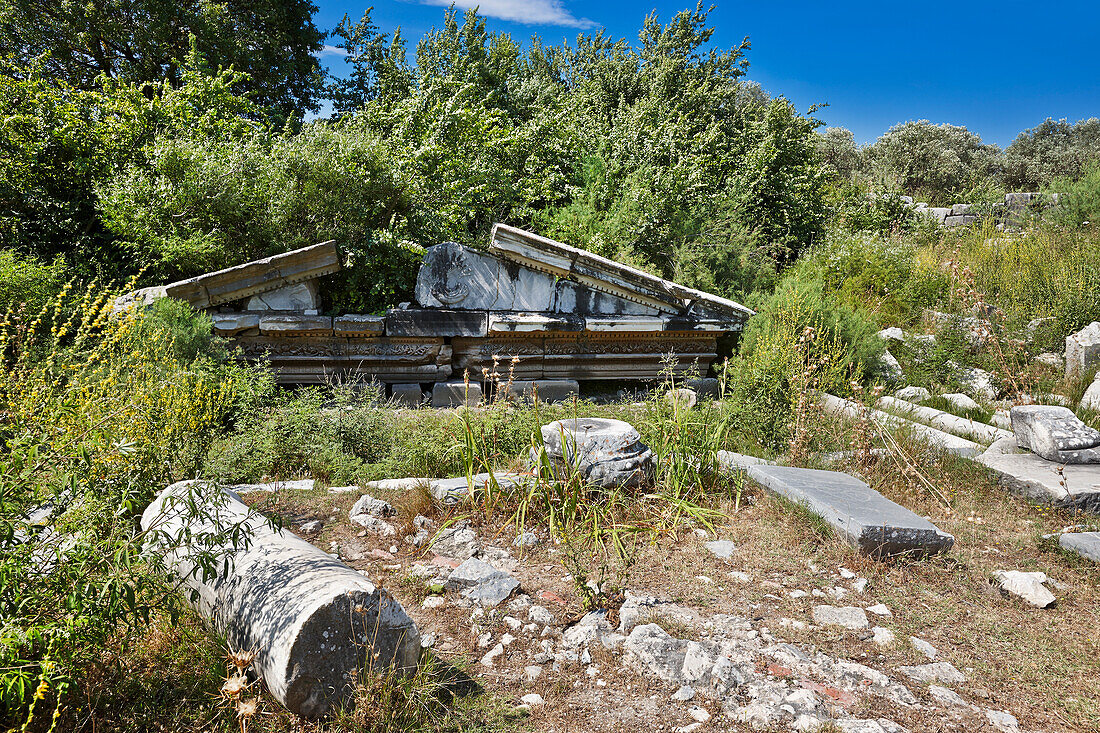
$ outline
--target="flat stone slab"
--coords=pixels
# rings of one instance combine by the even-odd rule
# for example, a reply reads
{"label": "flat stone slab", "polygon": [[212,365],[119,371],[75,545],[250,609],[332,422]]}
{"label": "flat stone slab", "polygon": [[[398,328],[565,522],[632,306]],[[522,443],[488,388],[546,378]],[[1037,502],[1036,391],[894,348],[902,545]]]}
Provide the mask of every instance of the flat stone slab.
{"label": "flat stone slab", "polygon": [[1082,533],[1063,533],[1059,538],[1059,545],[1064,549],[1074,553],[1087,560],[1100,563],[1100,532],[1084,532]]}
{"label": "flat stone slab", "polygon": [[1100,513],[1100,465],[1066,465],[1046,460],[1032,453],[1001,452],[993,449],[1002,447],[996,444],[975,460],[998,474],[998,482],[1002,487],[1015,494],[1060,508],[1074,508],[1094,513]]}
{"label": "flat stone slab", "polygon": [[857,478],[838,472],[778,466],[754,465],[745,468],[749,477],[773,493],[803,506],[829,523],[861,551],[876,557],[906,554],[924,555],[947,551],[953,546],[954,537],[940,530],[928,520],[884,497]]}
{"label": "flat stone slab", "polygon": [[1083,423],[1069,408],[1057,406],[1027,405],[1011,408],[1012,424],[1018,446],[1029,450],[1047,460],[1070,464],[1100,464],[1100,432]]}

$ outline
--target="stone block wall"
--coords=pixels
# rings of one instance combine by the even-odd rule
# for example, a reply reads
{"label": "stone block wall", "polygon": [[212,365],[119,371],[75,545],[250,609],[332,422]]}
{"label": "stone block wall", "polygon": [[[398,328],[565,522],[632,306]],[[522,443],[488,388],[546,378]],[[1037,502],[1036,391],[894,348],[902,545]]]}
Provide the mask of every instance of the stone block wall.
{"label": "stone block wall", "polygon": [[1024,219],[1029,215],[1041,216],[1044,211],[1059,205],[1060,194],[1047,194],[1035,192],[1014,192],[1005,194],[1004,201],[993,203],[991,212],[983,211],[983,207],[966,203],[957,203],[949,207],[929,207],[925,202],[915,202],[911,196],[901,196],[902,201],[919,215],[929,217],[944,227],[952,227],[976,223],[986,216],[992,215],[997,224],[1010,227],[1022,225]]}

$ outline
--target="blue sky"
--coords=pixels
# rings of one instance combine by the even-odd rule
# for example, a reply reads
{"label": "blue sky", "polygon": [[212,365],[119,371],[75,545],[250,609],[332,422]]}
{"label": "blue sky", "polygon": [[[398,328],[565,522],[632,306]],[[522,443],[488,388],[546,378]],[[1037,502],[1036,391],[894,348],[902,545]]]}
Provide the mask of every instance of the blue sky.
{"label": "blue sky", "polygon": [[[964,125],[987,141],[1005,146],[1020,132],[1050,117],[1072,121],[1100,115],[1100,3],[1090,0],[1063,0],[1059,2],[941,2],[934,0],[915,2],[777,2],[716,0],[711,19],[716,31],[713,42],[728,48],[748,35],[751,42],[749,78],[759,82],[770,94],[787,96],[804,112],[811,104],[829,104],[816,115],[828,124],[850,128],[860,143],[870,142],[896,122],[918,119]],[[604,29],[613,36],[635,41],[645,15],[654,9],[665,21],[691,1],[636,3],[617,0],[477,0],[455,3],[460,8],[479,5],[494,31],[508,32],[521,43],[536,34],[549,42],[572,41],[578,33]],[[373,21],[386,33],[400,26],[411,47],[424,32],[441,23],[448,0],[313,0],[320,8],[315,21],[322,30],[331,30],[346,12],[355,21],[373,4]],[[340,57],[326,52],[321,60],[339,75],[345,66]]]}

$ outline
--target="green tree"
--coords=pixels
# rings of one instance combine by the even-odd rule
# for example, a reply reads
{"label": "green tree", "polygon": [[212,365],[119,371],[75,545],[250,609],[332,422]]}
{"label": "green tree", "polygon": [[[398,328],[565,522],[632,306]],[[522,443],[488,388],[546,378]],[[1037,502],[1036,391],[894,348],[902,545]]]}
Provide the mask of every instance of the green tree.
{"label": "green tree", "polygon": [[399,28],[395,31],[391,40],[376,27],[371,19],[371,8],[367,8],[359,22],[352,23],[346,14],[331,34],[341,40],[336,46],[346,52],[345,61],[352,69],[347,78],[333,78],[325,89],[333,104],[335,115],[339,117],[355,112],[375,100],[395,101],[407,98],[413,92],[414,70],[407,64],[405,45]]}
{"label": "green tree", "polygon": [[134,82],[180,83],[184,64],[190,51],[190,36],[197,38],[197,49],[216,67],[229,67],[247,73],[254,101],[287,119],[316,108],[320,85],[320,66],[314,54],[321,50],[324,34],[316,28],[312,18],[317,9],[310,0],[96,0],[0,0],[0,57],[12,58],[19,67],[41,60],[46,75],[82,90],[94,90],[98,76]]}
{"label": "green tree", "polygon": [[1038,190],[1049,185],[1057,178],[1076,179],[1082,175],[1089,164],[1100,160],[1100,119],[1094,117],[1071,124],[1064,119],[1056,121],[1049,118],[1039,125],[1023,132],[1006,148],[1005,157],[1004,186],[1015,190]]}
{"label": "green tree", "polygon": [[917,197],[926,198],[932,203],[951,203],[951,199],[995,176],[1002,166],[1002,154],[996,146],[983,144],[980,137],[963,127],[946,124],[937,125],[925,120],[902,123],[893,127],[865,150],[870,165],[890,190],[899,190]]}
{"label": "green tree", "polygon": [[816,148],[829,175],[844,182],[850,179],[862,168],[862,158],[861,151],[856,145],[853,133],[848,129],[841,127],[829,127],[815,137]]}

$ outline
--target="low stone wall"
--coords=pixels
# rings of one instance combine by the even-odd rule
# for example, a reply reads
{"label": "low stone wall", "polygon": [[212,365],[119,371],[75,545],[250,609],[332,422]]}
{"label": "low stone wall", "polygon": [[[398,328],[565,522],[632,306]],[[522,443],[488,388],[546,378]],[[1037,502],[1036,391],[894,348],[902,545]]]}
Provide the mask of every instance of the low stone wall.
{"label": "low stone wall", "polygon": [[954,204],[950,207],[929,207],[925,202],[915,202],[912,197],[902,195],[901,200],[916,213],[930,218],[946,228],[976,223],[990,216],[1000,225],[1011,226],[1020,226],[1027,215],[1041,215],[1045,211],[1059,205],[1059,193],[1047,194],[1035,192],[1015,192],[1005,194],[1004,202],[995,202],[990,206],[961,203]]}

